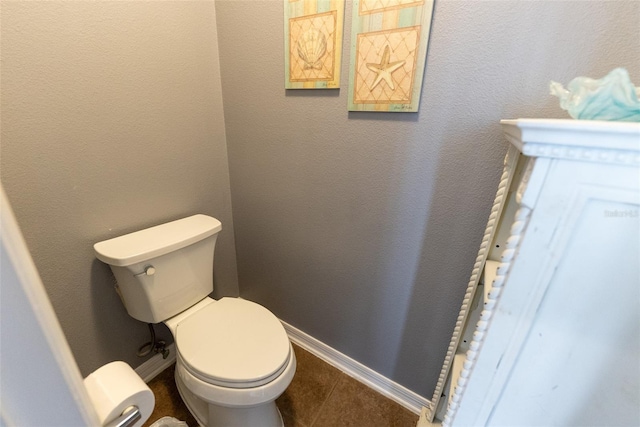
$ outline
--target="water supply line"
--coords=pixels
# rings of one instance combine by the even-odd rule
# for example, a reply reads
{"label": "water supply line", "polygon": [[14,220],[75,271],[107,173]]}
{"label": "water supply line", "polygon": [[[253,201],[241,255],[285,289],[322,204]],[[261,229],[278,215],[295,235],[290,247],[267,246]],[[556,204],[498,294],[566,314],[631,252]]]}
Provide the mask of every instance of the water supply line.
{"label": "water supply line", "polygon": [[163,340],[156,340],[156,336],[154,327],[152,323],[148,323],[148,327],[150,332],[151,337],[151,341],[144,344],[138,349],[137,354],[138,357],[144,357],[148,355],[152,352],[162,354],[163,359],[166,359],[169,355],[170,351],[166,347],[166,342]]}

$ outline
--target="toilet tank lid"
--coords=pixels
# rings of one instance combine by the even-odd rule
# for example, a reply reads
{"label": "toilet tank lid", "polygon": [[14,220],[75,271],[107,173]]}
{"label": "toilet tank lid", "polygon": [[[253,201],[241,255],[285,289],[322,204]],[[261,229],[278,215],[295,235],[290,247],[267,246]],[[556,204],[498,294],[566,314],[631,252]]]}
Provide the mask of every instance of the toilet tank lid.
{"label": "toilet tank lid", "polygon": [[116,266],[126,266],[154,258],[182,248],[197,242],[217,233],[221,230],[221,223],[216,219],[206,215],[199,214],[156,226],[94,244],[94,250],[97,258],[105,263]]}

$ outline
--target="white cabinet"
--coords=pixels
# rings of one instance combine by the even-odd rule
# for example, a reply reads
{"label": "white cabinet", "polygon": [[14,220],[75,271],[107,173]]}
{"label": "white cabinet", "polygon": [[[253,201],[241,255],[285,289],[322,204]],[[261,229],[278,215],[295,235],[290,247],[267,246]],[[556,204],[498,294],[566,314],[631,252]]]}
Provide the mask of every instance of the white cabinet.
{"label": "white cabinet", "polygon": [[446,426],[535,426],[640,425],[640,124],[567,120],[518,119],[501,121],[510,146],[496,197],[429,411]]}

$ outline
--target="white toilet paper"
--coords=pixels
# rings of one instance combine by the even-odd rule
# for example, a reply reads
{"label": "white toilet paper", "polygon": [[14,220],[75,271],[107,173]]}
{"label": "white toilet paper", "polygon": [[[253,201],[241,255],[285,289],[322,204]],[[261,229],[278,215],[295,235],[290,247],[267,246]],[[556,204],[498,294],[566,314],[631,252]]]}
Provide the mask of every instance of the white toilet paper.
{"label": "white toilet paper", "polygon": [[116,361],[102,366],[84,379],[84,383],[99,419],[103,426],[121,415],[124,410],[130,406],[134,405],[138,407],[142,417],[134,426],[139,427],[148,419],[154,409],[155,399],[153,393],[145,383],[127,363],[120,361]]}

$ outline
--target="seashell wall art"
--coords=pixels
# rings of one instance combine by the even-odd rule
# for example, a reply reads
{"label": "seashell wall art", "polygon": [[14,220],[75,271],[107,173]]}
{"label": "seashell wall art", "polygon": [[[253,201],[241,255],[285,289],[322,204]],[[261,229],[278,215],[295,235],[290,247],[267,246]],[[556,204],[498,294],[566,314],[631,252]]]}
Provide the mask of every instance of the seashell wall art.
{"label": "seashell wall art", "polygon": [[284,0],[285,62],[285,89],[324,89],[339,88],[344,14],[344,0]]}

